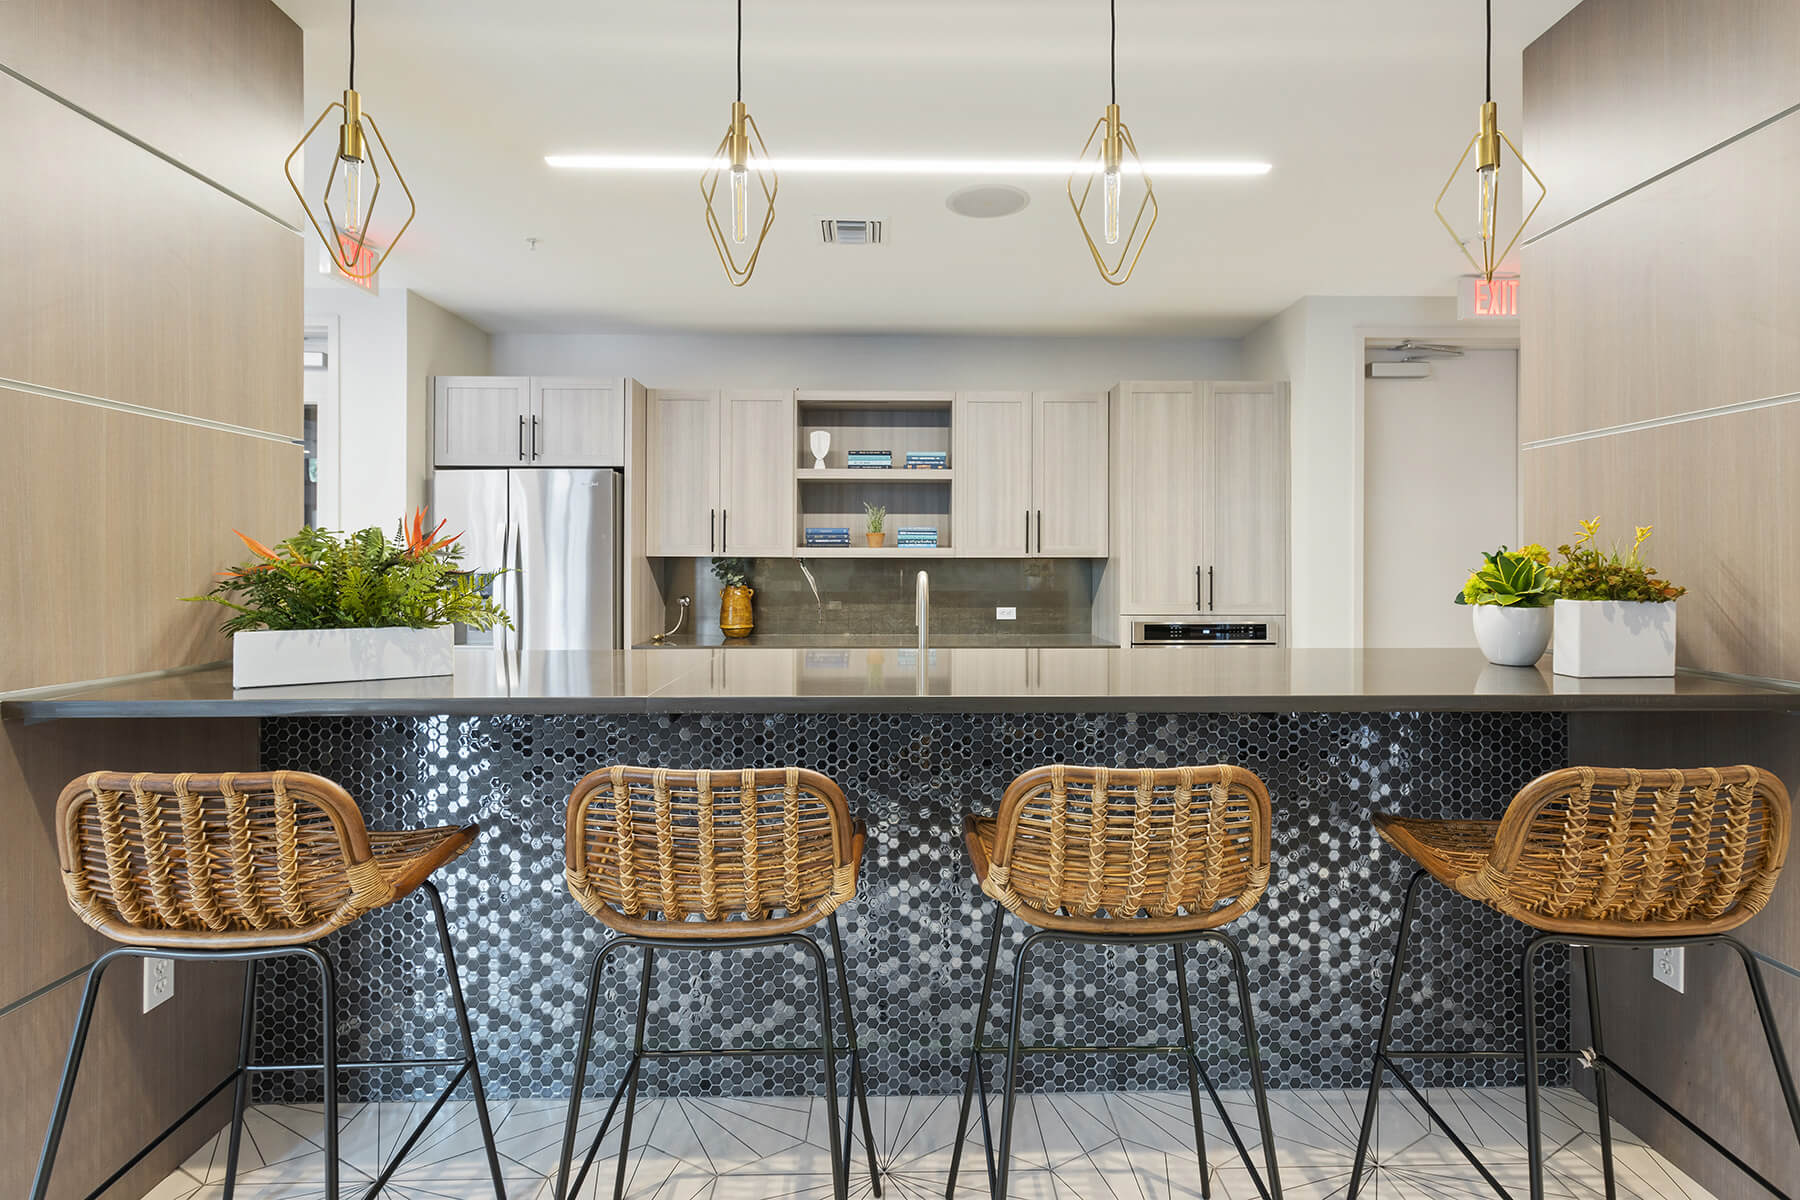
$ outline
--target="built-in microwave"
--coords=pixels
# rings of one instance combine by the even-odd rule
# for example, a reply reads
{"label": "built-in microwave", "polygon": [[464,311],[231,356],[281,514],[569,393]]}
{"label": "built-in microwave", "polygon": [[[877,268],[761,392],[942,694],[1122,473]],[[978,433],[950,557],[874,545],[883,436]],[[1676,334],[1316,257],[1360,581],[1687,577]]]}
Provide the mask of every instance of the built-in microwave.
{"label": "built-in microwave", "polygon": [[1281,618],[1272,616],[1254,616],[1223,620],[1187,621],[1133,621],[1131,644],[1137,646],[1281,645],[1283,632]]}

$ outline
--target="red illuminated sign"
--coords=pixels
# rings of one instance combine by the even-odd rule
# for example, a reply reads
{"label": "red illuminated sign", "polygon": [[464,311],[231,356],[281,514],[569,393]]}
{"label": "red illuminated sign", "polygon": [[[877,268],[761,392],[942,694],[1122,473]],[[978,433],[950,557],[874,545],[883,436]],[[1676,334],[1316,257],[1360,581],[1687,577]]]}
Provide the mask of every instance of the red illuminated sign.
{"label": "red illuminated sign", "polygon": [[355,269],[356,275],[344,270],[342,264],[321,249],[320,272],[372,294],[379,294],[378,280],[374,268],[380,257],[380,248],[367,239],[359,246],[356,238],[339,232],[341,258]]}
{"label": "red illuminated sign", "polygon": [[1458,295],[1459,319],[1516,319],[1519,314],[1519,277],[1496,276],[1491,282],[1480,276],[1463,276],[1460,281]]}

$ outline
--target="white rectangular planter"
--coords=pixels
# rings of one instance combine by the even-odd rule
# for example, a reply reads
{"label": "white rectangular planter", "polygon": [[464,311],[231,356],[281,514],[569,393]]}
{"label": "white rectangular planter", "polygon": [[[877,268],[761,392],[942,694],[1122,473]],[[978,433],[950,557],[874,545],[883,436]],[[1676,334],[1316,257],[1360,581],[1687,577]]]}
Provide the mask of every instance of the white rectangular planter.
{"label": "white rectangular planter", "polygon": [[1675,674],[1676,604],[1671,602],[1573,601],[1559,598],[1555,602],[1553,671],[1559,675],[1582,677],[1666,677]]}
{"label": "white rectangular planter", "polygon": [[398,627],[351,629],[298,630],[265,630],[236,633],[233,637],[233,684],[235,688],[441,675],[453,673],[454,631],[452,626],[424,629]]}

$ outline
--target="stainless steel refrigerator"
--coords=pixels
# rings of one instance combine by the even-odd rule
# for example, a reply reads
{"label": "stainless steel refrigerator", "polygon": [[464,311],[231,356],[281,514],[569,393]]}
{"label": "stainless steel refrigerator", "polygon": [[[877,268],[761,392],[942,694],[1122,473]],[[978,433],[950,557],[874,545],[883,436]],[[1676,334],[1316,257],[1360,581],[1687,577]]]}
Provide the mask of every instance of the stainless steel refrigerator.
{"label": "stainless steel refrigerator", "polygon": [[434,518],[448,520],[444,533],[462,533],[463,568],[479,573],[500,572],[492,583],[493,593],[512,620],[513,630],[497,630],[495,637],[458,628],[458,642],[495,645],[521,651],[618,649],[621,642],[622,475],[618,470],[581,468],[441,469],[433,475],[432,506]]}

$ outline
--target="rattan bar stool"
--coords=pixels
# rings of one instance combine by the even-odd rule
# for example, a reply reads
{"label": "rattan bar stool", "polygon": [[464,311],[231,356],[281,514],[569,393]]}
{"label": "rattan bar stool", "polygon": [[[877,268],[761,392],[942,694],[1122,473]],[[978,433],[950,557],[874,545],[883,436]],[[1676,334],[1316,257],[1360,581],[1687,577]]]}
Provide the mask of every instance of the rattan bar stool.
{"label": "rattan bar stool", "polygon": [[[595,957],[590,978],[554,1196],[559,1200],[577,1194],[623,1101],[614,1196],[623,1197],[634,1110],[645,1059],[733,1055],[822,1054],[834,1195],[846,1200],[851,1168],[849,1149],[859,1107],[874,1195],[882,1192],[836,908],[855,896],[866,835],[836,784],[822,774],[798,768],[722,771],[683,771],[617,765],[592,772],[577,784],[568,803],[564,870],[570,892],[586,911],[616,932]],[[740,1047],[654,1047],[646,1045],[646,1026],[657,950],[739,951],[781,945],[795,947],[814,962],[820,1032],[816,1046]],[[629,947],[643,951],[631,1059],[574,1180],[570,1176],[602,979],[607,962]],[[838,1049],[825,956],[808,930],[823,921],[828,924],[848,1047]],[[850,1060],[851,1095],[841,1137],[837,1123],[837,1059],[845,1052]]]}
{"label": "rattan bar stool", "polygon": [[[1021,1018],[1032,953],[1050,942],[1124,946],[1169,945],[1182,1025],[1179,1045],[1084,1047],[1119,1052],[1181,1053],[1186,1068],[1203,1197],[1211,1194],[1199,1090],[1204,1084],[1241,1158],[1263,1197],[1282,1195],[1245,960],[1236,939],[1221,927],[1253,909],[1266,890],[1270,874],[1270,802],[1264,782],[1247,770],[1225,765],[1136,770],[1057,765],[1033,769],[1017,777],[1004,792],[996,818],[966,817],[965,839],[981,891],[998,902],[994,911],[946,1196],[952,1200],[974,1094],[980,1089],[982,1130],[992,1196],[1005,1200],[1020,1055],[1071,1049],[1022,1042]],[[1185,950],[1204,941],[1227,949],[1235,977],[1267,1174],[1261,1175],[1197,1053]],[[1006,1046],[982,1044],[1007,911],[1034,927],[1017,952]],[[1006,1054],[1004,1099],[997,1151],[992,1141],[982,1054]]]}
{"label": "rattan bar stool", "polygon": [[[1417,1088],[1397,1059],[1515,1058],[1524,1062],[1530,1196],[1542,1200],[1544,1181],[1538,1073],[1542,1059],[1567,1059],[1594,1070],[1606,1196],[1616,1196],[1608,1094],[1609,1076],[1633,1086],[1775,1196],[1787,1195],[1604,1052],[1594,948],[1724,946],[1737,953],[1745,968],[1787,1110],[1800,1141],[1800,1104],[1756,958],[1731,932],[1766,906],[1786,856],[1790,825],[1790,799],[1779,779],[1752,766],[1691,770],[1639,770],[1578,767],[1549,772],[1523,787],[1498,821],[1422,820],[1377,814],[1374,825],[1385,840],[1420,865],[1406,890],[1349,1198],[1360,1190],[1384,1074],[1391,1072],[1501,1198],[1509,1194]],[[1392,1031],[1421,884],[1429,877],[1534,929],[1522,958],[1524,1044],[1521,1053],[1392,1047]],[[1560,944],[1578,952],[1585,976],[1591,1047],[1540,1051],[1536,1015],[1537,959],[1544,949]]]}
{"label": "rattan bar stool", "polygon": [[[456,1086],[469,1079],[497,1200],[505,1200],[504,1186],[442,898],[428,876],[471,846],[480,832],[474,825],[399,832],[369,831],[352,797],[331,780],[303,773],[171,774],[97,772],[72,781],[60,795],[56,816],[59,854],[68,901],[80,919],[119,944],[91,966],[31,1197],[45,1200],[103,974],[109,965],[127,957],[246,963],[243,1008],[236,1065],[231,1073],[89,1195],[97,1198],[223,1090],[236,1084],[223,1196],[234,1195],[250,1076],[270,1072],[320,1071],[324,1079],[325,1198],[339,1197],[337,1082],[339,1071],[387,1067],[456,1068],[449,1083],[364,1195],[378,1195]],[[319,940],[375,909],[397,902],[416,891],[427,896],[444,954],[444,971],[464,1050],[460,1057],[378,1062],[341,1061],[336,1047],[336,978]],[[253,1062],[257,964],[282,957],[299,957],[315,965],[321,978],[322,1060],[314,1063]]]}

